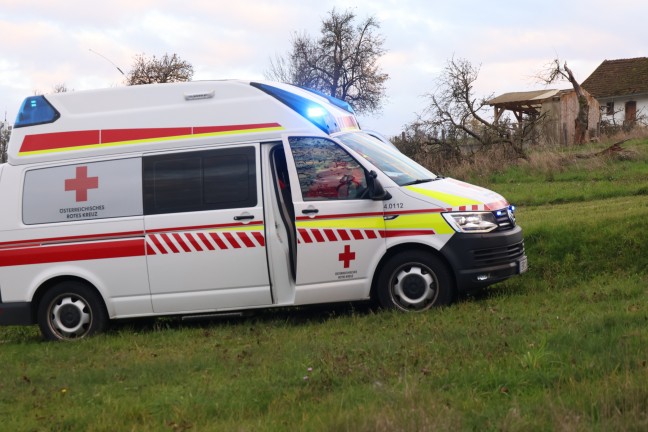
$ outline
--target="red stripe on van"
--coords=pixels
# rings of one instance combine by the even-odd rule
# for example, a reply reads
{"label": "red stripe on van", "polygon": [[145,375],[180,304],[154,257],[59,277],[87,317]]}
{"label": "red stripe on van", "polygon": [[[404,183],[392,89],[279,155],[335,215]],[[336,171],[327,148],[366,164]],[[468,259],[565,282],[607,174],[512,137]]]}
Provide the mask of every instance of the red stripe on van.
{"label": "red stripe on van", "polygon": [[173,236],[176,240],[177,242],[184,251],[185,252],[191,252],[191,248],[188,246],[185,238],[183,234],[179,233],[174,233]]}
{"label": "red stripe on van", "polygon": [[98,130],[87,130],[60,132],[26,135],[23,139],[19,153],[38,151],[62,149],[68,149],[72,150],[76,147],[101,144],[127,143],[131,141],[188,136],[198,134],[226,132],[253,132],[259,129],[280,128],[280,123],[262,123],[260,124],[251,124],[216,126],[153,128],[114,129]]}
{"label": "red stripe on van", "polygon": [[203,251],[205,250],[205,246],[203,246],[201,242],[198,241],[193,233],[187,233],[186,236],[191,244],[192,244],[196,251]]}
{"label": "red stripe on van", "polygon": [[255,246],[251,239],[249,238],[247,233],[245,232],[238,232],[237,234],[246,247],[250,248],[255,247]]}
{"label": "red stripe on van", "polygon": [[337,232],[341,239],[341,240],[345,241],[349,241],[350,240],[350,236],[348,234],[346,230],[341,229],[337,229]]}
{"label": "red stripe on van", "polygon": [[362,234],[361,230],[354,229],[350,231],[352,235],[355,240],[363,240],[364,238]]}
{"label": "red stripe on van", "polygon": [[146,244],[146,255],[149,256],[155,255],[158,253],[153,248],[147,241]]}
{"label": "red stripe on van", "polygon": [[132,129],[121,129],[101,130],[101,143],[111,143],[146,139],[163,138],[178,136],[191,135],[192,131],[192,127],[180,127],[176,128],[154,128]]}
{"label": "red stripe on van", "polygon": [[76,147],[91,144],[98,144],[100,141],[100,134],[99,130],[88,130],[86,131],[60,132],[30,135],[26,135],[21,146],[20,152],[25,152],[47,150],[68,147]]}
{"label": "red stripe on van", "polygon": [[[368,212],[364,213],[349,213],[337,214],[321,215],[297,216],[296,219],[298,221],[311,221],[315,219],[319,220],[326,219],[332,219],[351,218],[378,217],[382,217],[385,215],[390,213],[388,212]],[[424,210],[420,212],[434,212],[434,210]],[[396,214],[403,214],[407,212],[393,212]]]}
{"label": "red stripe on van", "polygon": [[226,232],[222,234],[234,248],[241,248],[241,246],[236,240],[232,234],[228,232]]}
{"label": "red stripe on van", "polygon": [[145,243],[143,239],[129,239],[131,240],[108,241],[91,243],[75,244],[68,244],[0,250],[0,267],[39,264],[72,261],[77,261],[144,256],[145,252]]}
{"label": "red stripe on van", "polygon": [[242,130],[257,129],[270,128],[281,127],[280,123],[264,123],[260,124],[246,124],[242,125],[220,126],[213,126],[193,127],[193,134],[215,133],[222,132],[226,132]]}
{"label": "red stripe on van", "polygon": [[322,235],[318,229],[312,229],[311,232],[313,235],[316,241],[321,243],[325,241],[324,237]]}
{"label": "red stripe on van", "polygon": [[162,254],[167,254],[168,252],[166,248],[162,243],[158,237],[157,235],[153,235],[148,237],[148,238],[155,246],[159,251]]}
{"label": "red stripe on van", "polygon": [[429,235],[435,235],[436,233],[432,230],[387,230],[384,236],[388,238],[395,237],[410,236]]}
{"label": "red stripe on van", "polygon": [[215,250],[215,248],[204,233],[200,232],[201,233],[197,233],[197,235],[198,237],[205,246],[206,247],[211,251]]}
{"label": "red stripe on van", "polygon": [[141,237],[144,235],[144,231],[131,231],[129,232],[121,232],[98,234],[94,234],[73,236],[61,237],[39,238],[24,240],[18,240],[0,243],[0,249],[33,246],[39,246],[58,243],[70,242],[106,240],[125,239],[123,238]]}
{"label": "red stripe on van", "polygon": [[298,229],[299,233],[306,244],[307,243],[312,243],[312,239],[310,237],[308,233],[308,230],[304,229]]}
{"label": "red stripe on van", "polygon": [[333,229],[324,229],[324,232],[326,236],[329,241],[336,241],[338,240],[335,234]]}
{"label": "red stripe on van", "polygon": [[218,233],[210,233],[211,238],[214,240],[220,249],[229,249],[229,248],[226,244],[220,237]]}
{"label": "red stripe on van", "polygon": [[262,247],[266,246],[265,245],[264,237],[262,233],[257,231],[253,231],[252,233],[253,237],[257,240],[258,244]]}
{"label": "red stripe on van", "polygon": [[163,233],[159,237],[163,244],[170,249],[172,253],[179,253],[179,251],[168,234]]}

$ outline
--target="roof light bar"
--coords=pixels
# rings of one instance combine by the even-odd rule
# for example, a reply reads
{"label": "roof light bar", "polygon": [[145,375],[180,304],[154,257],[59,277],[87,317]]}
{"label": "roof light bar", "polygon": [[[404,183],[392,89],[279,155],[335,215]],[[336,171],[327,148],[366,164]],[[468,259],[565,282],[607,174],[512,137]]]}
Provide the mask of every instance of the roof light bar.
{"label": "roof light bar", "polygon": [[352,114],[355,114],[354,110],[348,102],[326,94],[318,90],[306,87],[299,87],[313,93],[328,100],[332,104]]}
{"label": "roof light bar", "polygon": [[253,82],[250,84],[255,87],[280,101],[299,114],[308,120],[324,132],[328,134],[340,131],[340,127],[331,114],[325,107],[309,99],[288,91],[270,85]]}

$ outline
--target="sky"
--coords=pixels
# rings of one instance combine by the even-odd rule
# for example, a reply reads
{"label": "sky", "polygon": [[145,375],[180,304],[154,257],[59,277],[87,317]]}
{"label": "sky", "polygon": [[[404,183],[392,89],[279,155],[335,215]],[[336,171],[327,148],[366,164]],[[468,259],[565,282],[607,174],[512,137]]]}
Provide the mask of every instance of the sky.
{"label": "sky", "polygon": [[84,0],[0,0],[0,121],[6,117],[11,124],[23,99],[37,92],[47,93],[60,83],[75,91],[125,85],[117,67],[127,72],[137,54],[162,56],[166,53],[176,53],[194,66],[194,80],[217,79],[261,80],[269,68],[271,58],[289,52],[291,38],[296,32],[318,37],[322,20],[331,9],[352,10],[360,21],[372,15],[378,20],[386,54],[380,59],[380,67],[388,76],[386,98],[380,114],[358,117],[363,128],[377,130],[388,136],[396,135],[423,112],[428,103],[425,96],[435,92],[442,70],[450,59],[465,59],[480,68],[474,91],[477,98],[509,92],[570,87],[566,81],[546,87],[535,78],[555,58],[566,61],[579,81],[585,80],[603,60],[648,56],[648,3],[637,0],[547,0],[531,2],[489,0],[345,0],[116,0],[106,1]]}

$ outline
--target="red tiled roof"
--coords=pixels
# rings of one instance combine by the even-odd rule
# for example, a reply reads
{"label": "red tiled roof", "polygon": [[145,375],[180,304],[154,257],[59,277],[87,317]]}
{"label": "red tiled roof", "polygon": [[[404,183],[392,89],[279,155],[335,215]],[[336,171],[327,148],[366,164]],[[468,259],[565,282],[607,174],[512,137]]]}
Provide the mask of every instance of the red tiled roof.
{"label": "red tiled roof", "polygon": [[605,60],[587,79],[582,82],[581,86],[596,98],[630,95],[648,93],[648,57],[640,57],[640,58],[609,60]]}

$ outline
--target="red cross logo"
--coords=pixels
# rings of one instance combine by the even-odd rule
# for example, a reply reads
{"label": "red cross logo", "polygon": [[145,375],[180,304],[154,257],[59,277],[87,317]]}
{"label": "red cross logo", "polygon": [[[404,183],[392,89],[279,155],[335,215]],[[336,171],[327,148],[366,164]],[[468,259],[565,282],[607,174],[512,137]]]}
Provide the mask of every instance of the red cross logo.
{"label": "red cross logo", "polygon": [[344,252],[339,254],[339,261],[343,262],[344,264],[344,268],[349,268],[350,264],[351,261],[355,260],[356,256],[355,252],[351,252],[350,247],[349,245],[345,245]]}
{"label": "red cross logo", "polygon": [[80,166],[76,168],[76,178],[69,179],[65,179],[65,191],[76,191],[76,202],[88,201],[88,189],[98,189],[99,186],[98,177],[88,177],[88,166]]}

